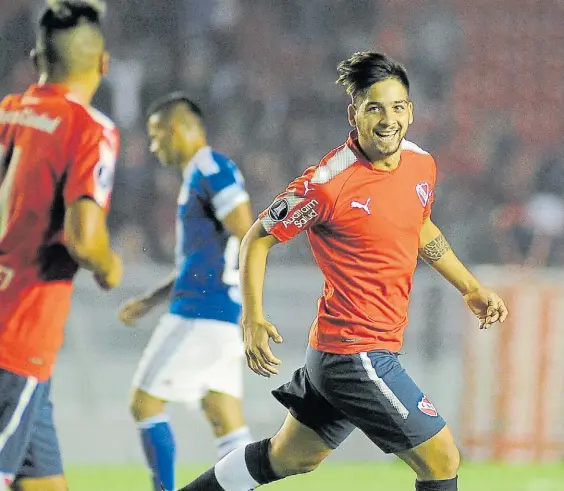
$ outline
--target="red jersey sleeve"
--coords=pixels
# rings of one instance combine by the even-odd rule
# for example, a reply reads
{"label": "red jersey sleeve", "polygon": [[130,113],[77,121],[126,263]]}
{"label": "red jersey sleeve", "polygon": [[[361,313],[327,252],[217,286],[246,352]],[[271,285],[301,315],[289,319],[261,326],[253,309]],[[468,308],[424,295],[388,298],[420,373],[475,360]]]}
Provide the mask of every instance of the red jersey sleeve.
{"label": "red jersey sleeve", "polygon": [[435,200],[435,191],[437,176],[437,169],[435,160],[432,157],[431,160],[432,170],[431,168],[432,176],[431,181],[429,184],[428,197],[425,205],[423,217],[426,219],[430,217],[432,210],[432,206]]}
{"label": "red jersey sleeve", "polygon": [[284,192],[278,195],[270,206],[258,216],[266,231],[282,242],[289,241],[300,233],[316,225],[322,224],[328,220],[333,208],[333,202],[326,187],[321,184],[312,184],[307,173],[290,183]]}
{"label": "red jersey sleeve", "polygon": [[79,135],[79,141],[70,160],[64,192],[65,205],[68,206],[78,199],[85,197],[90,197],[101,207],[107,211],[109,207],[109,203],[112,190],[119,144],[119,135],[117,129],[104,127],[93,122]]}

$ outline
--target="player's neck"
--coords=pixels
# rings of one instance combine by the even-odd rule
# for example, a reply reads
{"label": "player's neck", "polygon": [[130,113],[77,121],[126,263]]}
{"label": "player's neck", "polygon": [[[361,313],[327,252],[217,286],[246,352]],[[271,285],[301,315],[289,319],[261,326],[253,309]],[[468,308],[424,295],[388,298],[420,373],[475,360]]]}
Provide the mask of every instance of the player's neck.
{"label": "player's neck", "polygon": [[197,145],[193,146],[188,150],[183,153],[181,161],[179,165],[180,171],[184,172],[187,167],[192,160],[199,151],[203,148],[208,146],[206,139],[202,139]]}
{"label": "player's neck", "polygon": [[371,160],[372,167],[375,169],[382,170],[390,171],[396,169],[399,165],[401,156],[400,152],[397,152],[392,155],[384,157],[379,159]]}
{"label": "player's neck", "polygon": [[54,84],[65,87],[73,96],[74,99],[86,106],[90,104],[97,89],[97,84],[93,84],[93,83],[83,79],[77,79],[66,77],[59,77],[55,75],[44,74],[40,77],[39,84]]}
{"label": "player's neck", "polygon": [[368,145],[364,145],[364,148],[359,137],[359,147],[365,157],[371,164],[374,169],[381,170],[389,171],[393,170],[399,166],[401,156],[401,152],[399,149],[394,153],[390,155],[383,155],[377,151],[372,152],[369,148],[367,152],[365,149],[370,147]]}

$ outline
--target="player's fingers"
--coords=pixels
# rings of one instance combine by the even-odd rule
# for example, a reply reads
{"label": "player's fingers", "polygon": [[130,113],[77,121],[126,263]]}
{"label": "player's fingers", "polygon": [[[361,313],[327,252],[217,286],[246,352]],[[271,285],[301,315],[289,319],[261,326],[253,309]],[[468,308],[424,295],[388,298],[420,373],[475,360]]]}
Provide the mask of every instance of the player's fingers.
{"label": "player's fingers", "polygon": [[280,365],[281,361],[272,353],[270,346],[266,342],[265,345],[259,346],[258,345],[258,350],[262,358],[268,363],[272,365]]}
{"label": "player's fingers", "polygon": [[255,373],[259,375],[261,375],[261,374],[257,367],[256,361],[252,353],[247,352],[246,354],[248,367]]}
{"label": "player's fingers", "polygon": [[267,332],[270,338],[275,342],[279,344],[283,342],[283,338],[282,337],[278,332],[274,325],[273,325],[269,323],[266,327]]}
{"label": "player's fingers", "polygon": [[491,316],[490,317],[490,323],[492,324],[498,322],[500,317],[500,314],[498,310],[495,310]]}
{"label": "player's fingers", "polygon": [[249,357],[251,360],[250,368],[257,374],[268,378],[270,375],[269,371],[265,367],[265,362],[261,358],[260,354],[253,348],[249,353]]}
{"label": "player's fingers", "polygon": [[[257,357],[257,361],[261,369],[267,372],[269,377],[271,373],[272,374],[278,374],[278,371],[275,365],[271,363],[269,359],[262,348],[258,347],[258,352],[256,353]],[[272,354],[273,359],[274,358]]]}
{"label": "player's fingers", "polygon": [[500,301],[500,303],[498,307],[498,310],[500,314],[499,322],[504,322],[508,315],[508,311],[503,301]]}

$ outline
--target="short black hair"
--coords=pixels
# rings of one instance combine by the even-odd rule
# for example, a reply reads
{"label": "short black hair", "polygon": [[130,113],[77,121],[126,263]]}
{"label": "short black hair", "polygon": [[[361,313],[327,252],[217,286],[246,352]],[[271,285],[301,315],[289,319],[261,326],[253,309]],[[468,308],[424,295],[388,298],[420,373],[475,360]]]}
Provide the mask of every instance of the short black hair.
{"label": "short black hair", "polygon": [[365,96],[366,91],[374,84],[392,78],[399,80],[405,87],[408,92],[410,87],[407,72],[403,65],[382,53],[374,52],[356,52],[349,58],[340,62],[337,68],[339,75],[336,83],[343,85],[346,89],[347,94],[351,96],[354,102],[359,97]]}
{"label": "short black hair", "polygon": [[175,91],[157,99],[150,105],[146,113],[147,119],[157,113],[168,113],[175,107],[179,105],[184,105],[189,111],[195,115],[203,122],[203,113],[199,106],[182,91]]}
{"label": "short black hair", "polygon": [[94,61],[88,55],[94,45],[103,49],[103,36],[101,28],[101,24],[107,6],[103,0],[48,0],[46,9],[39,20],[38,43],[34,54],[41,54],[49,65],[58,65],[65,71],[82,70]]}
{"label": "short black hair", "polygon": [[100,26],[101,20],[105,14],[106,6],[104,0],[52,0],[48,2],[48,6],[41,17],[40,22],[40,29],[46,32],[69,29],[77,26],[81,21]]}

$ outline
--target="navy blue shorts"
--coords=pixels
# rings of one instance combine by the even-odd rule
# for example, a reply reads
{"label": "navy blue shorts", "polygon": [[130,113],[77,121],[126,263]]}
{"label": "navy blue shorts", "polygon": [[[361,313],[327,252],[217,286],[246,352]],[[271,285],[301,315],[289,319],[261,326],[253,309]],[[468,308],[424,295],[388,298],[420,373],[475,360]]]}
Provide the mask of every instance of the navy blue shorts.
{"label": "navy blue shorts", "polygon": [[408,375],[399,362],[397,354],[383,350],[350,355],[332,354],[318,351],[308,346],[305,366],[295,372],[290,382],[273,391],[274,397],[285,406],[298,421],[312,429],[332,448],[337,448],[357,426],[380,448],[387,453],[398,453],[411,449],[428,440],[439,432],[446,424],[433,405]]}
{"label": "navy blue shorts", "polygon": [[62,464],[58,441],[53,420],[53,407],[50,398],[50,381],[39,384],[35,378],[22,376],[0,368],[0,472],[6,476],[17,479],[46,477],[59,475],[63,474]]}

